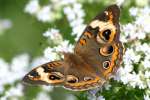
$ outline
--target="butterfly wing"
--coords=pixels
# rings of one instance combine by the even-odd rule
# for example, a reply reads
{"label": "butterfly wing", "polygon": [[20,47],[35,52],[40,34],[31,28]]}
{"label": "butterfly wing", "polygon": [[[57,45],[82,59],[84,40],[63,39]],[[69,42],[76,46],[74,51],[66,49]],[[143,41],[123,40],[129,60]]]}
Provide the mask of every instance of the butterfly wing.
{"label": "butterfly wing", "polygon": [[119,18],[120,10],[118,6],[116,5],[111,5],[102,12],[103,13],[98,14],[86,28],[83,33],[76,45],[75,48],[75,54],[80,55],[84,60],[85,58],[85,62],[95,69],[95,72],[101,77],[106,77],[110,74],[118,67],[119,63],[122,58],[123,53],[123,48],[121,43],[119,40],[120,31],[119,26]]}
{"label": "butterfly wing", "polygon": [[54,85],[59,84],[63,84],[65,79],[64,72],[64,61],[55,61],[47,63],[35,68],[32,70],[27,74],[25,76],[23,79],[23,82],[29,84],[44,85],[50,85],[48,84]]}

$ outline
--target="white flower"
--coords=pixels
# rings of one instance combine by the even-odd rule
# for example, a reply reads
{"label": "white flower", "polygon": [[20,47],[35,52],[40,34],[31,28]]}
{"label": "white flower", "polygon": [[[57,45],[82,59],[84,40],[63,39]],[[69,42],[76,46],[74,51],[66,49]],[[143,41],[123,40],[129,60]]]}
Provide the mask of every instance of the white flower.
{"label": "white flower", "polygon": [[130,11],[130,15],[135,16],[137,16],[138,10],[137,8],[132,7],[131,9],[130,7],[129,13]]}
{"label": "white flower", "polygon": [[44,57],[50,61],[54,61],[53,60],[59,59],[59,56],[53,48],[47,47],[44,51]]}
{"label": "white flower", "polygon": [[41,65],[50,61],[44,57],[37,57],[35,58],[34,58],[31,64],[31,67],[33,67]]}
{"label": "white flower", "polygon": [[30,0],[28,4],[27,4],[25,8],[25,12],[29,13],[30,14],[36,14],[39,10],[40,9],[39,0]]}
{"label": "white flower", "polygon": [[96,99],[99,100],[104,100],[106,99],[102,96],[100,96]]}
{"label": "white flower", "polygon": [[42,99],[47,100],[51,100],[51,97],[45,92],[40,92],[37,96],[35,100],[44,100]]}
{"label": "white flower", "polygon": [[64,12],[66,15],[72,29],[72,33],[71,34],[76,36],[75,39],[77,41],[81,35],[81,34],[83,31],[85,27],[84,23],[83,25],[84,19],[83,18],[85,15],[84,10],[83,12],[82,5],[81,4],[76,2],[77,3],[73,3],[72,6],[68,5],[70,6],[65,6],[64,8]]}
{"label": "white flower", "polygon": [[78,17],[84,17],[84,13],[81,14],[82,15],[83,14],[83,16],[79,16],[80,15],[79,11],[80,13],[80,9],[82,13],[83,9],[82,11],[82,5],[79,3],[74,3],[73,6],[73,10],[74,12],[77,16]]}
{"label": "white flower", "polygon": [[135,88],[138,81],[140,80],[138,75],[134,73],[130,74],[129,74],[126,76],[128,80],[128,83],[134,88]]}
{"label": "white flower", "polygon": [[137,81],[137,85],[139,88],[140,89],[145,89],[147,86],[144,75],[142,71],[139,71],[138,76],[139,76],[139,80]]}
{"label": "white flower", "polygon": [[0,74],[1,72],[0,77],[0,81],[5,75],[6,77],[7,73],[9,73],[9,64],[6,62],[1,58],[0,59]]}
{"label": "white flower", "polygon": [[147,78],[150,78],[150,71],[146,70],[144,75],[146,79]]}
{"label": "white flower", "polygon": [[0,35],[6,30],[11,28],[12,26],[12,22],[8,19],[0,19]]}
{"label": "white flower", "polygon": [[145,60],[141,62],[145,69],[150,68],[150,59],[143,59]]}
{"label": "white flower", "polygon": [[4,87],[0,85],[0,94],[2,94],[4,90]]}
{"label": "white flower", "polygon": [[[60,12],[63,6],[65,6],[60,2],[62,1],[56,0],[52,0],[50,4],[42,6],[40,6],[39,1],[40,0],[29,0],[31,1],[27,4],[25,8],[25,12],[26,12],[36,17],[39,21],[46,22],[51,22],[57,19],[60,19],[62,15]],[[53,9],[50,8],[53,7]]]}
{"label": "white flower", "polygon": [[48,92],[53,91],[53,86],[44,86],[43,84],[42,89]]}
{"label": "white flower", "polygon": [[136,26],[134,24],[128,23],[130,24],[125,25],[121,28],[123,28],[122,32],[123,30],[125,33],[125,37],[132,38],[130,39],[135,39],[136,37],[136,32],[135,34]]}
{"label": "white flower", "polygon": [[[20,84],[19,83],[16,87],[12,87],[7,91],[6,92],[5,96],[0,99],[2,100],[7,100],[8,96],[9,97],[13,98],[23,96],[23,86]],[[18,99],[17,98],[17,100],[18,100]]]}
{"label": "white flower", "polygon": [[24,54],[17,56],[13,59],[11,64],[6,63],[4,60],[0,60],[0,69],[1,67],[0,73],[1,71],[0,78],[1,82],[0,83],[0,87],[4,86],[6,84],[12,84],[17,80],[23,77],[23,76],[26,72],[26,69],[29,64],[29,56],[27,54]]}
{"label": "white flower", "polygon": [[53,40],[56,40],[63,37],[58,33],[60,33],[58,29],[51,28],[53,29],[48,29],[44,34],[43,32],[43,36],[48,37]]}
{"label": "white flower", "polygon": [[104,86],[106,90],[111,90],[109,89],[113,86],[111,84],[107,83],[105,83]]}
{"label": "white flower", "polygon": [[140,62],[139,61],[141,57],[140,55],[136,54],[135,53],[133,49],[127,49],[124,56],[124,60],[123,58],[125,64],[131,64],[133,60],[134,63]]}
{"label": "white flower", "polygon": [[43,22],[48,22],[53,20],[52,11],[51,10],[51,6],[49,5],[47,6],[45,6],[41,8],[37,14],[38,21],[39,20]]}
{"label": "white flower", "polygon": [[144,43],[145,44],[138,43],[137,45],[136,43],[136,47],[135,50],[138,51],[147,52],[147,51],[149,48],[148,44]]}
{"label": "white flower", "polygon": [[66,100],[76,100],[75,96],[69,94],[68,96],[67,94]]}
{"label": "white flower", "polygon": [[[60,2],[64,5],[72,4],[76,2],[76,0],[60,0],[62,1],[58,0]],[[53,1],[54,1],[55,0],[53,0]]]}
{"label": "white flower", "polygon": [[[147,33],[150,32],[149,28],[150,28],[149,24],[150,22],[150,17],[149,19],[150,15],[150,14],[148,15],[144,15],[146,14],[143,15],[136,18],[136,22],[135,23],[139,25],[142,30],[143,27],[143,31]],[[150,10],[150,9],[149,8],[149,10]]]}
{"label": "white flower", "polygon": [[17,80],[22,78],[26,72],[26,70],[29,64],[29,55],[27,54],[23,54],[18,56],[17,56],[14,58],[13,59],[11,65],[10,64],[11,69],[8,75],[7,76],[8,78],[11,74],[11,78],[4,79],[9,83],[11,83],[16,81]]}
{"label": "white flower", "polygon": [[142,10],[141,8],[141,14],[149,15],[150,13],[150,7],[149,6],[145,6]]}
{"label": "white flower", "polygon": [[82,34],[85,28],[85,25],[82,25],[81,23],[81,25],[74,27],[72,31],[72,35],[76,35],[75,40],[77,41]]}
{"label": "white flower", "polygon": [[65,40],[64,41],[59,44],[61,45],[56,46],[54,49],[58,52],[73,52],[73,48],[75,47],[71,44],[69,44],[69,41]]}
{"label": "white flower", "polygon": [[119,6],[121,6],[124,2],[126,0],[116,0],[116,4]]}
{"label": "white flower", "polygon": [[[132,22],[121,26],[123,32],[121,40],[122,40],[128,44],[129,44],[129,47],[127,49],[123,58],[124,65],[123,67],[118,69],[115,79],[116,80],[123,82],[123,84],[125,84],[134,87],[132,88],[138,87],[139,89],[143,89],[148,90],[147,87],[150,87],[150,83],[149,85],[150,80],[149,77],[150,79],[149,71],[148,71],[150,67],[150,54],[149,50],[150,48],[149,44],[145,42],[141,44],[141,40],[144,40],[149,31],[149,24],[150,14],[149,7],[147,7],[142,9],[136,8],[131,8],[130,10],[130,14],[135,17],[135,21]],[[135,40],[134,42],[128,43],[128,40]],[[137,71],[136,69],[137,72],[134,71],[135,68],[134,67],[136,67]],[[134,64],[139,64],[135,66],[134,66]],[[143,55],[144,53],[144,57]],[[141,59],[142,57],[142,61]]]}
{"label": "white flower", "polygon": [[16,72],[17,72],[17,74],[23,71],[26,71],[24,70],[28,67],[29,63],[29,55],[27,54],[22,54],[20,55],[19,55],[13,58],[11,65],[11,71]]}
{"label": "white flower", "polygon": [[48,37],[49,37],[50,41],[51,42],[57,45],[58,44],[62,42],[63,40],[63,38],[61,34],[60,34],[58,29],[57,29],[51,28],[53,29],[48,29],[44,34],[43,32],[43,36]]}
{"label": "white flower", "polygon": [[[73,27],[81,26],[84,20],[79,18],[78,19],[71,21],[70,26]],[[76,32],[78,32],[77,30]],[[83,29],[82,28],[82,30],[83,30]]]}
{"label": "white flower", "polygon": [[[120,74],[118,79],[121,80],[123,82],[123,84],[128,84],[130,82],[130,84],[132,79],[134,79],[132,74],[129,73],[123,72],[125,70],[121,69],[118,72]],[[135,87],[135,83],[134,83],[134,87]],[[120,79],[119,78],[120,78]],[[133,83],[132,83],[133,84]],[[133,86],[133,85],[132,86]]]}
{"label": "white flower", "polygon": [[123,69],[125,68],[120,67],[117,72],[115,79],[116,80],[123,82],[123,84],[128,84],[134,88],[137,86],[141,89],[147,88],[146,87],[145,81],[144,83],[142,80],[143,75],[142,72],[139,72],[139,74],[136,74],[133,70],[131,74],[131,72],[125,72],[127,71]]}
{"label": "white flower", "polygon": [[122,26],[122,31],[124,32],[124,36],[122,37],[123,41],[123,42],[127,42],[127,40],[141,39],[145,39],[146,35],[150,33],[150,24],[149,26],[150,20],[150,7],[145,7],[141,9],[139,8],[132,8],[130,9],[130,13],[133,17],[134,15],[135,21],[133,21],[133,22]]}
{"label": "white flower", "polygon": [[140,31],[139,30],[136,34],[138,39],[143,39],[147,36],[146,35],[144,32]]}
{"label": "white flower", "polygon": [[150,89],[150,76],[148,79],[147,78],[145,83],[147,84],[148,89]]}
{"label": "white flower", "polygon": [[125,72],[129,73],[133,71],[133,65],[129,63],[126,63],[124,66],[124,72]]}
{"label": "white flower", "polygon": [[65,14],[67,15],[67,19],[70,21],[74,20],[76,16],[74,12],[73,12],[71,7],[69,6],[65,7],[64,6],[64,10],[63,8]]}
{"label": "white flower", "polygon": [[44,34],[43,32],[43,36],[47,37],[51,37],[52,39],[56,38],[57,34],[58,36],[59,30],[55,29],[51,28],[53,29],[48,29]]}
{"label": "white flower", "polygon": [[144,100],[150,100],[150,96],[148,95],[144,95]]}

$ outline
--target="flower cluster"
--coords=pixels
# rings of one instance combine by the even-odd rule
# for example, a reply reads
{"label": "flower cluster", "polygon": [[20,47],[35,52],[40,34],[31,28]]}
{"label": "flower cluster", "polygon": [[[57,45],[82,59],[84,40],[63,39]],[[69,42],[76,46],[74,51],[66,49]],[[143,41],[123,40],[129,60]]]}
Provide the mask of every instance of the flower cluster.
{"label": "flower cluster", "polygon": [[5,96],[1,97],[1,100],[6,100],[10,99],[10,98],[15,100],[22,96],[23,96],[23,86],[21,84],[17,84],[17,86],[13,87],[11,87],[7,92],[6,90]]}
{"label": "flower cluster", "polygon": [[[66,15],[67,19],[69,22],[72,29],[72,33],[71,34],[76,36],[75,40],[79,40],[78,39],[83,31],[83,30],[85,26],[83,23],[84,22],[83,18],[85,14],[82,8],[82,5],[75,0],[61,0],[63,1],[59,2],[60,5],[64,5],[63,10],[64,14]],[[57,45],[54,47],[47,47],[44,51],[44,53],[45,57],[49,59],[50,61],[53,60],[59,59],[60,56],[58,56],[58,52],[73,52],[73,47],[75,47],[71,44],[70,44],[68,40],[63,39],[63,38],[60,33],[58,29],[55,29],[51,28],[53,29],[49,29],[43,34],[46,38],[47,36],[49,41],[50,41],[50,45],[51,44]],[[58,4],[58,1],[56,0],[55,3],[57,2]]]}
{"label": "flower cluster", "polygon": [[75,41],[76,40],[78,40],[81,35],[81,32],[82,34],[84,27],[85,29],[85,25],[83,24],[84,20],[83,18],[85,14],[82,8],[82,5],[79,3],[76,2],[72,3],[72,5],[65,6],[64,8],[64,12],[66,15],[72,29],[72,33],[70,34],[75,35],[76,35]]}
{"label": "flower cluster", "polygon": [[60,59],[60,58],[62,54],[60,53],[65,52],[73,52],[73,47],[75,47],[71,44],[70,44],[68,40],[64,40],[61,35],[60,36],[59,30],[55,29],[51,29],[50,31],[50,29],[43,34],[43,35],[47,37],[49,41],[55,45],[50,47],[49,45],[44,51],[44,57],[50,61],[56,60]]}
{"label": "flower cluster", "polygon": [[[29,13],[30,14],[35,16],[39,21],[46,22],[52,22],[56,20],[56,19],[60,19],[62,16],[62,12],[61,14],[62,9],[66,6],[71,5],[76,3],[76,0],[60,0],[62,1],[58,0],[52,0],[50,1],[52,2],[47,5],[41,6],[39,2],[39,0],[30,0],[28,4],[27,4],[25,8],[25,12]],[[79,6],[81,4],[79,4],[74,6],[75,7],[81,7]],[[80,11],[82,9],[78,8],[80,9],[76,9]]]}
{"label": "flower cluster", "polygon": [[[16,85],[18,86],[12,87],[16,84],[13,84],[18,80],[22,79],[22,78],[25,74],[27,70],[27,68],[29,64],[29,56],[27,54],[24,54],[17,56],[13,58],[11,63],[10,64],[6,62],[1,58],[0,61],[0,70],[1,68],[0,73],[1,73],[0,76],[0,81],[1,79],[0,86],[0,94],[5,94],[5,95],[2,100],[5,100],[9,98],[10,97],[15,97],[15,98],[19,96],[22,96],[23,94],[22,88],[23,90],[23,88],[21,84],[20,83]],[[10,89],[7,91],[6,92],[4,86],[8,84],[11,84],[12,85]]]}
{"label": "flower cluster", "polygon": [[150,17],[150,7],[147,6],[143,8],[130,8],[130,15],[134,17],[134,21],[125,25],[122,25],[122,32],[125,34],[122,34],[121,39],[124,43],[128,45],[123,60],[123,67],[120,67],[117,74],[116,80],[123,82],[123,84],[126,84],[133,87],[133,88],[137,87],[140,89],[144,89],[145,91],[146,96],[144,96],[144,98],[145,100],[149,100],[150,98],[150,55],[150,41],[144,41],[150,39]]}
{"label": "flower cluster", "polygon": [[145,39],[148,35],[150,32],[150,25],[149,27],[150,20],[149,15],[150,17],[150,8],[147,6],[141,9],[139,8],[134,8],[134,7],[130,9],[130,13],[132,17],[133,16],[135,20],[134,22],[130,23],[127,24],[122,26],[122,29],[124,33],[124,36],[121,36],[121,40],[124,42],[128,42],[129,40],[130,38],[130,40],[139,39]]}
{"label": "flower cluster", "polygon": [[[23,96],[24,94],[23,87],[24,89],[23,85],[22,81],[21,81],[24,76],[29,70],[29,66],[33,67],[36,66],[37,66],[46,62],[49,62],[43,57],[36,58],[31,62],[29,62],[30,58],[28,54],[22,54],[17,56],[12,59],[11,63],[8,63],[1,58],[0,59],[0,70],[1,68],[0,73],[1,73],[0,76],[0,81],[1,79],[0,86],[0,94],[5,96],[3,96],[2,95],[1,100],[8,100],[9,98],[13,99],[18,100],[18,98]],[[46,92],[43,92],[44,96],[45,95],[49,92],[53,90],[53,87],[47,87],[43,86],[42,90]],[[9,89],[3,88],[7,85],[10,85],[10,88]],[[38,97],[36,98],[40,98],[42,94],[40,94],[36,96]],[[16,81],[18,81],[19,79],[20,81],[16,83]],[[41,99],[37,99],[39,100]]]}
{"label": "flower cluster", "polygon": [[60,13],[62,4],[61,6],[59,0],[52,0],[52,3],[48,5],[42,6],[40,5],[39,0],[30,0],[28,4],[27,4],[25,8],[25,12],[26,12],[32,15],[36,16],[36,17],[39,21],[46,22],[51,22],[56,20],[57,19],[61,18],[61,14]]}

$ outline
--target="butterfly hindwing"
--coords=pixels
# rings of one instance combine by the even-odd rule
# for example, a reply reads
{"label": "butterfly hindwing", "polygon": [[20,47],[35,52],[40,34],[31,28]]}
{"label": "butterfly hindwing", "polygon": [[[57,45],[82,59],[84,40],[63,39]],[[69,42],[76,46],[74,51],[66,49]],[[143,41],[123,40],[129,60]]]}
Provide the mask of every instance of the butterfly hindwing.
{"label": "butterfly hindwing", "polygon": [[65,88],[70,89],[76,91],[80,91],[87,90],[98,87],[102,86],[105,81],[102,77],[101,79],[98,75],[97,76],[93,68],[86,63],[85,62],[79,55],[72,54],[70,53],[66,53],[65,56],[65,61],[68,65],[68,68],[65,73],[66,73],[66,80],[64,86]]}

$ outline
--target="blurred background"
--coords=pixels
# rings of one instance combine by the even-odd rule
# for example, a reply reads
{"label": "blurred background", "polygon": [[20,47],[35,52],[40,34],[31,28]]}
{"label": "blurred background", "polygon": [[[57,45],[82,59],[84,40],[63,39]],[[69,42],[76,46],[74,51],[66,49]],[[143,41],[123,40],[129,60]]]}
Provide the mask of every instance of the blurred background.
{"label": "blurred background", "polygon": [[[100,100],[119,100],[123,97],[129,100],[150,100],[150,60],[149,54],[150,46],[150,4],[150,0],[82,0],[19,0],[0,0],[0,96],[1,100],[43,100],[41,99],[50,100],[96,100],[96,98],[94,98],[87,92],[74,92],[64,89],[60,87],[44,86],[26,86],[22,84],[22,77],[29,71],[36,66],[51,61],[62,58],[58,53],[60,51],[67,51],[72,52],[75,43],[78,39],[87,24],[100,12],[104,10],[108,6],[112,4],[117,4],[121,9],[120,23],[121,25],[121,39],[127,49],[122,67],[117,74],[116,78],[111,80],[105,87],[103,90],[98,93],[97,99]],[[125,75],[130,75],[126,79]]]}

